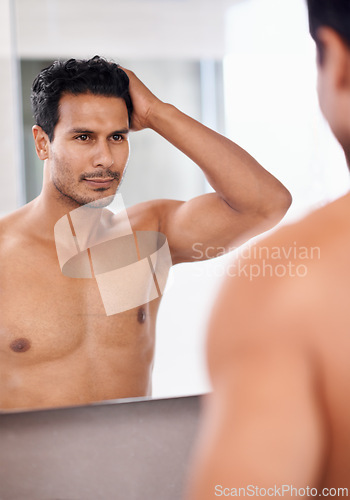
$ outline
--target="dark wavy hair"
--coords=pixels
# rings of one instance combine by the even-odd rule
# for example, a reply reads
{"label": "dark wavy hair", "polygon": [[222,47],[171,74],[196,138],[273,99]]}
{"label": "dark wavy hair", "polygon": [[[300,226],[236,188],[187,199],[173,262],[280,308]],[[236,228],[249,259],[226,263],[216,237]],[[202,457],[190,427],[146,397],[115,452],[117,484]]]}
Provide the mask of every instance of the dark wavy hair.
{"label": "dark wavy hair", "polygon": [[132,103],[129,91],[129,79],[125,72],[116,63],[110,62],[98,56],[96,56],[88,60],[81,60],[71,59],[67,61],[56,61],[48,67],[43,69],[35,79],[32,86],[31,99],[33,113],[36,124],[40,126],[48,136],[51,142],[53,140],[55,127],[59,119],[59,112],[58,107],[60,98],[65,94],[77,95],[87,93],[109,97],[123,98],[126,104],[130,123],[132,111]]}
{"label": "dark wavy hair", "polygon": [[322,47],[317,36],[317,31],[321,26],[329,27],[336,31],[350,48],[350,0],[307,0],[309,15],[309,23],[311,36],[313,37],[317,44],[318,48],[322,51]]}

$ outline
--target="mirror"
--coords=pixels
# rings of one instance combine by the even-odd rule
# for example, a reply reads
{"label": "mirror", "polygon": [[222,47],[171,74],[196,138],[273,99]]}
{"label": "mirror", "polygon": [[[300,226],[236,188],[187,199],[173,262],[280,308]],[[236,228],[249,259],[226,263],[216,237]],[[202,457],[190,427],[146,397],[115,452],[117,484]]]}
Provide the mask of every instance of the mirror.
{"label": "mirror", "polygon": [[[29,99],[31,83],[40,70],[58,58],[84,58],[98,54],[116,61],[133,70],[158,97],[175,105],[189,115],[219,130],[223,128],[222,61],[224,1],[213,16],[211,3],[172,1],[166,3],[138,1],[126,2],[106,1],[102,10],[94,1],[87,2],[37,1],[30,4],[21,0],[15,1],[16,35],[16,57],[20,66],[21,82],[20,94],[23,119],[24,194],[22,203],[28,203],[40,193],[42,178],[42,163],[35,154],[31,129],[33,122]],[[191,341],[188,334],[193,328],[192,314],[196,319],[197,292],[193,290],[193,297],[181,304],[183,287],[188,287],[188,265],[172,272],[173,285],[163,299],[158,317],[157,334],[158,338],[153,383],[153,397],[165,397],[205,392],[207,388],[201,337]],[[201,172],[191,161],[155,133],[148,130],[131,134],[131,157],[121,191],[126,208],[136,203],[157,198],[189,199],[205,192],[208,188]],[[218,40],[215,44],[208,38],[208,32]],[[199,8],[202,22],[198,23]],[[205,321],[200,314],[200,325]]]}
{"label": "mirror", "polygon": [[[25,173],[23,187],[17,182],[15,191],[3,211],[12,211],[15,199],[24,203],[37,195],[41,181],[42,163],[35,158],[30,128],[32,124],[29,96],[31,82],[40,69],[56,58],[89,57],[98,54],[114,60],[133,70],[158,97],[179,107],[182,111],[227,135],[245,148],[290,189],[294,198],[294,205],[286,220],[302,215],[312,207],[338,194],[348,182],[341,155],[319,116],[312,74],[306,84],[296,86],[292,74],[303,75],[306,67],[314,67],[314,54],[303,46],[287,45],[287,41],[301,40],[288,19],[300,16],[301,38],[308,37],[303,1],[289,0],[282,5],[278,0],[222,0],[214,5],[208,0],[169,0],[165,2],[142,0],[105,0],[97,6],[95,1],[39,0],[33,2],[15,0],[15,6],[16,58],[20,63],[22,88],[20,104],[23,110],[23,132]],[[231,256],[224,256],[212,262],[177,265],[171,271],[173,285],[164,296],[158,313],[156,354],[153,381],[153,397],[164,397],[202,393],[209,389],[203,351],[205,327],[211,304]],[[131,161],[121,191],[126,207],[153,198],[188,199],[209,190],[201,172],[183,155],[152,131],[143,131],[131,135]],[[315,167],[327,145],[334,154],[339,164],[339,174],[337,184],[330,177],[329,168]],[[312,119],[318,124],[315,129],[302,113],[303,94],[312,105]],[[317,148],[318,153],[311,169],[309,163]],[[309,131],[306,137],[300,124],[305,125]],[[317,130],[317,137],[313,136],[310,130]],[[9,164],[20,164],[17,158]]]}

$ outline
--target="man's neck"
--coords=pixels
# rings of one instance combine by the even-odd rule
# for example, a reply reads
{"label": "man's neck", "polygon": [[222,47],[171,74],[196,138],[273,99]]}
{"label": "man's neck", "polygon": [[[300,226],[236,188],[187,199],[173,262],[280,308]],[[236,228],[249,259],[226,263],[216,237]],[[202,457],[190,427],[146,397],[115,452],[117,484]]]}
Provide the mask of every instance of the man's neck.
{"label": "man's neck", "polygon": [[102,209],[91,209],[81,205],[60,193],[51,182],[46,182],[43,186],[41,193],[32,203],[31,210],[31,217],[33,224],[39,229],[41,238],[52,240],[54,239],[54,228],[57,222],[62,218],[67,216],[69,223],[72,224],[72,218],[74,218],[74,213],[79,208],[80,218],[80,227],[84,227],[85,237],[88,239],[99,223],[101,218]]}

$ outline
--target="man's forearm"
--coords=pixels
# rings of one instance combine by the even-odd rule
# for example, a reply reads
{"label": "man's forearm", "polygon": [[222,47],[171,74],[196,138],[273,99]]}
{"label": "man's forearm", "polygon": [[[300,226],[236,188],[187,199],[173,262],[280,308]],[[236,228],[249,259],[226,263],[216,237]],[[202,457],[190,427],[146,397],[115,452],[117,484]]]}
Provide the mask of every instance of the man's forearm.
{"label": "man's forearm", "polygon": [[260,212],[267,216],[279,210],[285,212],[291,202],[291,196],[288,190],[273,176],[268,172],[248,153],[232,141],[213,131],[181,112],[173,106],[159,101],[148,118],[149,127],[161,135],[195,162],[203,171],[214,190],[234,209],[239,212]]}

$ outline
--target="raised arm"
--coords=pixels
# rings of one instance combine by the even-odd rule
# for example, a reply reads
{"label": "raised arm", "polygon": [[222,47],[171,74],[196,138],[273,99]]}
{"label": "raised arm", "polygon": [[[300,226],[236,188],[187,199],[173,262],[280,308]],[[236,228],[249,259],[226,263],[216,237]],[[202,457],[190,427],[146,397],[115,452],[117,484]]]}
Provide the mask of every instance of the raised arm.
{"label": "raised arm", "polygon": [[164,103],[154,96],[131,71],[126,70],[130,80],[130,91],[134,108],[131,127],[134,131],[146,128],[153,129],[194,161],[202,170],[215,192],[201,196],[186,202],[164,200],[159,203],[160,229],[167,236],[174,262],[194,260],[193,245],[200,242],[203,246],[203,251],[210,246],[216,248],[227,248],[231,245],[240,243],[253,236],[274,226],[285,214],[291,203],[291,195],[282,184],[245,151],[233,142],[186,115],[170,104]]}

